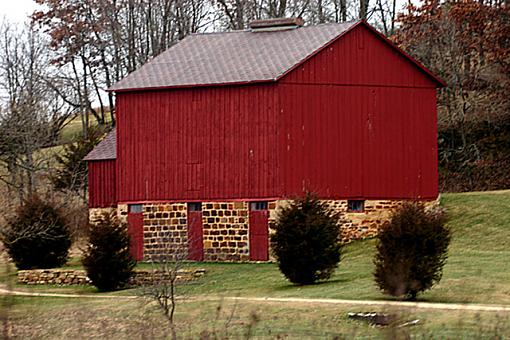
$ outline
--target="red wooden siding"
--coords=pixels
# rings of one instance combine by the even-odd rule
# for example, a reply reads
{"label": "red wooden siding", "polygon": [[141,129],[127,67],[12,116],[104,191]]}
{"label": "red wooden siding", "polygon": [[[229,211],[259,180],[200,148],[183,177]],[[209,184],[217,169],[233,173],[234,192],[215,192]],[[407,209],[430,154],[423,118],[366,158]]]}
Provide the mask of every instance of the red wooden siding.
{"label": "red wooden siding", "polygon": [[305,190],[313,191],[322,198],[339,199],[386,199],[415,198],[432,199],[437,197],[436,84],[422,71],[363,26],[359,26],[282,78],[278,83],[208,87],[189,89],[117,93],[117,178],[118,198],[120,202],[256,199],[285,198],[300,194]]}
{"label": "red wooden siding", "polygon": [[387,87],[351,87],[319,85],[311,86],[291,85],[282,85],[282,114],[279,119],[280,179],[284,189],[282,196],[289,197],[307,190],[328,198],[358,198],[362,199],[417,198],[431,199],[437,197],[437,161],[435,101],[435,89],[418,89]]}
{"label": "red wooden siding", "polygon": [[89,196],[89,207],[94,208],[115,206],[117,204],[116,195],[116,191],[115,160],[102,160],[100,161],[88,161],[88,174]]}
{"label": "red wooden siding", "polygon": [[279,178],[283,183],[282,196],[286,197],[298,194],[305,190],[316,192],[322,197],[335,198],[383,199],[396,198],[436,198],[438,193],[437,172],[436,83],[420,69],[366,27],[359,26],[282,78],[279,87],[281,110],[278,123],[280,156]]}
{"label": "red wooden siding", "polygon": [[117,131],[118,193],[120,201],[192,200],[253,197],[268,197],[275,194],[276,178],[276,110],[278,106],[275,85],[270,85],[174,90],[133,93],[119,93],[117,97],[118,127]]}
{"label": "red wooden siding", "polygon": [[255,261],[267,261],[268,259],[269,240],[268,227],[268,210],[251,210],[249,214],[249,250],[250,260]]}
{"label": "red wooden siding", "polygon": [[412,62],[364,26],[358,26],[333,43],[316,55],[290,72],[279,81],[284,83],[318,84],[357,85],[401,86],[410,87],[427,87],[434,88],[438,85]]}

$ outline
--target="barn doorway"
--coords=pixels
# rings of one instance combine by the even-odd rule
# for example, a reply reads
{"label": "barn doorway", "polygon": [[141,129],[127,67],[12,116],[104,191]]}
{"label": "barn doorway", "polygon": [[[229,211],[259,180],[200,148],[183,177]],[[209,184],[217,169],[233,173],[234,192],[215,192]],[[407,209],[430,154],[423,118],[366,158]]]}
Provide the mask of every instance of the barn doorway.
{"label": "barn doorway", "polygon": [[133,258],[137,261],[141,261],[143,258],[143,204],[129,204],[128,207],[128,214],[127,218],[128,224],[128,233],[130,237],[130,252]]}
{"label": "barn doorway", "polygon": [[195,203],[188,203],[187,215],[188,235],[188,259],[195,261],[203,261],[204,256],[203,245],[203,235],[202,212],[202,204],[194,202]]}
{"label": "barn doorway", "polygon": [[269,249],[268,228],[268,209],[267,202],[250,202],[249,223],[249,248],[250,260],[255,261],[267,261],[269,258],[268,253]]}

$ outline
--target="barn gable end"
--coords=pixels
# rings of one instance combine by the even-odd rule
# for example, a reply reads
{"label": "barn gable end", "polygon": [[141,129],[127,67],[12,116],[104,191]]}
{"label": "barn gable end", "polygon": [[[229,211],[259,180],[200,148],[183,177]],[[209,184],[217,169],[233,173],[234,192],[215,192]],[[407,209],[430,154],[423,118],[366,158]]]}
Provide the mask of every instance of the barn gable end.
{"label": "barn gable end", "polygon": [[433,75],[424,67],[361,21],[314,55],[288,72],[279,81],[283,83],[299,83],[332,84],[349,86],[356,85],[375,85],[436,88],[444,86],[443,81]]}

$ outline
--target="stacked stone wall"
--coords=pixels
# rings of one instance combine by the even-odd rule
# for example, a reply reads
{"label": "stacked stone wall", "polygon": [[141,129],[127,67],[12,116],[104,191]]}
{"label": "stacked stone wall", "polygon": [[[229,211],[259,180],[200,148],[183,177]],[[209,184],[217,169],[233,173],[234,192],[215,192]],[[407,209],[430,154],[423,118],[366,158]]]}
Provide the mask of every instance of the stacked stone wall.
{"label": "stacked stone wall", "polygon": [[249,211],[247,202],[206,202],[202,204],[204,244],[204,261],[249,261]]}
{"label": "stacked stone wall", "polygon": [[187,245],[188,239],[187,228],[187,214],[186,203],[169,203],[165,204],[144,204],[144,259],[148,261],[157,261],[168,255],[170,259],[177,260],[183,260],[187,258],[188,250]]}
{"label": "stacked stone wall", "polygon": [[64,285],[81,285],[90,284],[90,280],[87,276],[85,270],[71,270],[49,269],[38,269],[36,270],[20,270],[17,274],[19,284],[26,284],[30,285],[39,284]]}
{"label": "stacked stone wall", "polygon": [[104,214],[109,214],[117,210],[117,207],[109,207],[105,208],[90,208],[89,211],[89,221],[92,223],[100,218]]}
{"label": "stacked stone wall", "polygon": [[[17,274],[19,284],[36,285],[86,285],[91,284],[91,280],[88,278],[85,270],[40,269],[39,269],[37,270],[20,270]],[[138,286],[148,285],[156,283],[165,283],[170,281],[173,273],[157,269],[153,270],[135,270],[129,281],[129,285]],[[177,283],[184,282],[188,282],[201,277],[205,274],[205,269],[180,269],[175,273]]]}
{"label": "stacked stone wall", "polygon": [[352,212],[348,210],[348,200],[325,200],[325,201],[333,211],[338,212],[341,218],[339,222],[341,234],[341,240],[345,243],[355,240],[373,237],[377,235],[379,229],[389,218],[392,210],[401,205],[403,201],[393,200],[368,200],[364,201],[364,210],[360,212]]}
{"label": "stacked stone wall", "polygon": [[[249,252],[250,248],[249,239],[249,217],[250,213],[249,202],[202,202],[202,217],[204,261],[249,261]],[[188,248],[187,203],[155,203],[143,205],[144,225],[144,261],[157,261],[164,257],[183,260],[187,258]],[[352,212],[348,210],[348,200],[324,200],[332,209],[340,214],[341,218],[339,225],[342,242],[346,243],[354,240],[368,238],[376,236],[380,228],[389,218],[392,210],[401,205],[404,201],[398,200],[364,200],[364,210],[360,212]],[[289,204],[288,200],[268,201],[268,226],[270,236],[274,231],[279,209]],[[118,206],[117,211],[121,222],[127,222],[128,206],[123,204]],[[90,216],[91,220],[103,212],[108,212],[115,208],[90,209]],[[427,204],[437,204],[437,200]]]}

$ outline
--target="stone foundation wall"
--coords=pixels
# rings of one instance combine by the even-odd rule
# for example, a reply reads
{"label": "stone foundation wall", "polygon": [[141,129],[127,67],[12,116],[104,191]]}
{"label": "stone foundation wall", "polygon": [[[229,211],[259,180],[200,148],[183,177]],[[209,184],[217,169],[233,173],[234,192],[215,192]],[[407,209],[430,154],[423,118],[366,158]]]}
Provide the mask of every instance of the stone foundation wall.
{"label": "stone foundation wall", "polygon": [[339,212],[341,217],[340,224],[342,242],[346,243],[355,240],[373,237],[377,235],[379,228],[388,220],[392,210],[401,205],[403,201],[393,200],[366,200],[364,203],[364,211],[360,212],[352,212],[348,211],[348,200],[327,200],[326,202],[333,211]]}
{"label": "stone foundation wall", "polygon": [[204,261],[249,261],[249,216],[248,203],[244,202],[207,202],[202,204],[202,216],[204,240]]}
{"label": "stone foundation wall", "polygon": [[186,259],[188,254],[187,241],[188,236],[187,231],[187,207],[186,203],[169,203],[167,204],[144,204],[144,259],[156,261],[161,258],[170,255],[170,258],[180,260]]}
{"label": "stone foundation wall", "polygon": [[[235,202],[202,202],[203,243],[204,261],[249,261],[250,257],[249,230],[249,202]],[[164,257],[183,260],[187,258],[188,252],[187,203],[155,203],[143,205],[144,223],[144,261],[157,261]],[[339,226],[341,233],[341,238],[344,243],[354,240],[368,238],[376,236],[379,229],[388,219],[392,210],[404,202],[399,200],[364,200],[364,209],[361,213],[348,211],[348,200],[326,200],[325,202],[335,211],[340,213],[341,219]],[[269,222],[268,220],[269,235],[273,234],[279,208],[289,204],[288,200],[268,201]],[[127,221],[128,205],[119,205],[117,209],[120,221]],[[114,208],[90,209],[91,219],[105,211],[110,211]],[[431,205],[439,203],[432,200]]]}

